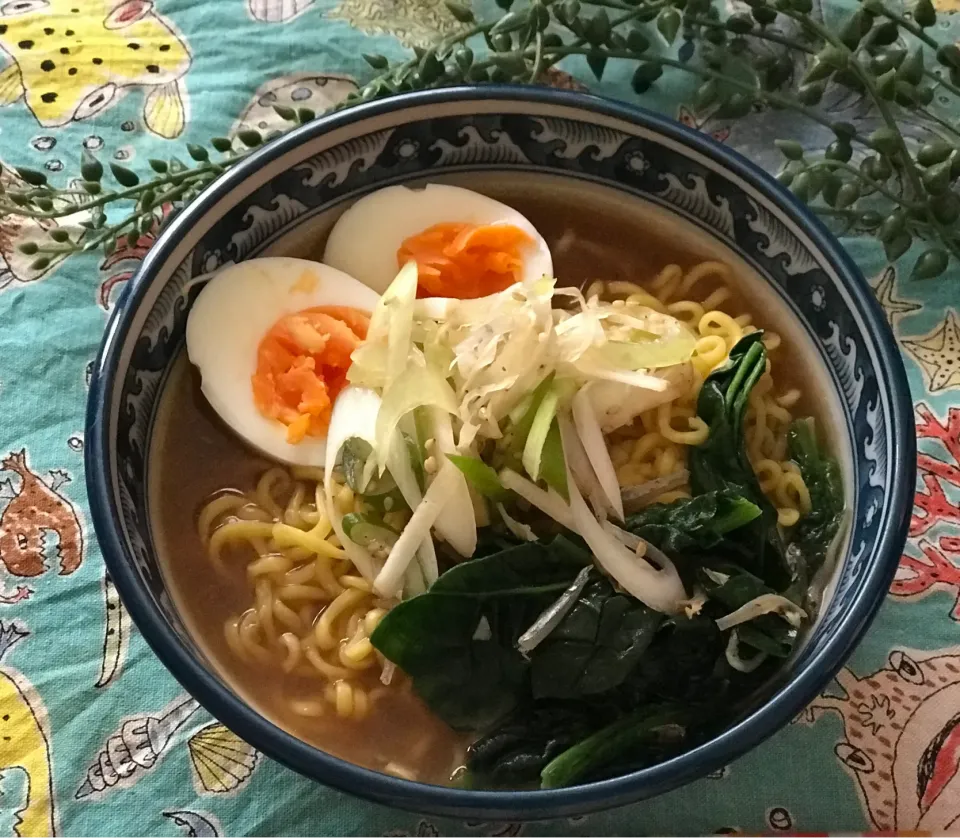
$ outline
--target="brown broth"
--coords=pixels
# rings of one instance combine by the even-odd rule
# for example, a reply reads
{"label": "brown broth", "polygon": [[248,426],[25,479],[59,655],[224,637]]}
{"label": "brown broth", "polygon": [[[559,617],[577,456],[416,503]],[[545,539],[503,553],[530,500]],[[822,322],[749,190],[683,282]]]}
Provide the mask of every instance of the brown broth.
{"label": "brown broth", "polygon": [[[255,707],[286,730],[313,745],[362,766],[380,769],[389,761],[414,770],[419,780],[445,784],[464,751],[465,739],[435,718],[409,690],[396,689],[361,722],[338,720],[333,712],[316,719],[297,716],[289,706],[292,699],[317,698],[323,683],[243,664],[232,654],[224,639],[223,626],[228,617],[243,613],[254,599],[242,564],[233,564],[223,576],[215,571],[195,530],[199,510],[212,494],[226,488],[251,491],[260,475],[273,464],[241,443],[217,417],[201,395],[198,377],[182,354],[163,391],[151,455],[151,513],[162,562],[176,602],[189,629],[226,682]],[[666,228],[653,229],[612,205],[575,204],[557,195],[523,195],[518,188],[486,183],[480,188],[524,212],[554,250],[555,271],[561,284],[582,286],[597,278],[645,283],[657,275],[662,267],[674,261],[685,269],[713,255],[698,249],[688,237],[671,235]],[[331,218],[318,219],[314,238],[275,246],[272,253],[319,259]],[[812,376],[799,364],[774,364],[779,392],[793,385],[811,393]],[[734,315],[750,310],[757,326],[781,326],[784,317],[741,304],[745,295],[734,288],[734,298],[721,308]],[[704,282],[694,296],[703,299],[713,287]],[[369,673],[368,686],[376,685],[376,673]]]}

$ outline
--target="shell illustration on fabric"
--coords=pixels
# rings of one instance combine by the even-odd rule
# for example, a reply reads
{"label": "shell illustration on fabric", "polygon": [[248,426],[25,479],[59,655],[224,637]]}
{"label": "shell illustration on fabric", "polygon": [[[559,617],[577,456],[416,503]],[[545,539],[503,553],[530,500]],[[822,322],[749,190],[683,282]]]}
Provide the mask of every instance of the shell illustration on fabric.
{"label": "shell illustration on fabric", "polygon": [[208,813],[201,814],[193,811],[185,810],[163,812],[164,817],[168,818],[184,829],[183,835],[198,838],[217,838],[222,834],[219,822],[214,816]]}
{"label": "shell illustration on fabric", "polygon": [[439,38],[451,35],[463,29],[464,25],[456,20],[446,9],[444,5],[433,0],[343,0],[336,8],[328,13],[328,17],[347,21],[351,26],[366,34],[391,34],[407,47],[424,46]]}
{"label": "shell illustration on fabric", "polygon": [[[3,780],[3,819],[0,828],[9,829],[17,836],[51,836],[55,833],[48,725],[45,711],[37,693],[19,672],[0,664],[0,774]],[[0,622],[0,661],[14,645],[28,636],[29,632],[15,624]],[[7,803],[8,794],[15,802],[11,805]]]}
{"label": "shell illustration on fabric", "polygon": [[955,647],[948,653],[922,653],[898,649],[891,650],[887,666],[861,679],[846,667],[836,676],[843,696],[823,695],[808,706],[803,716],[810,723],[826,712],[837,712],[843,719],[845,738],[834,747],[835,754],[857,783],[864,810],[877,829],[902,832],[918,830],[938,835],[960,826],[960,765],[957,758],[960,747],[960,655]]}
{"label": "shell illustration on fabric", "polygon": [[138,716],[125,720],[114,734],[109,737],[87,772],[86,778],[74,794],[77,800],[105,793],[116,787],[126,787],[135,783],[147,772],[153,768],[167,751],[175,734],[199,708],[199,704],[192,698],[179,698],[160,716]]}
{"label": "shell illustration on fabric", "polygon": [[246,0],[247,13],[255,20],[268,23],[283,23],[293,19],[301,14],[313,5],[314,0]]}
{"label": "shell illustration on fabric", "polygon": [[254,747],[248,744],[222,724],[216,722],[200,729],[188,739],[188,749],[198,792],[203,793],[222,794],[233,791],[242,785],[251,775],[259,760],[259,754]]}
{"label": "shell illustration on fabric", "polygon": [[896,267],[890,265],[881,274],[870,283],[892,329],[896,332],[899,321],[906,316],[922,309],[922,305],[916,301],[902,298],[898,296]]}
{"label": "shell illustration on fabric", "polygon": [[239,131],[253,129],[262,132],[290,129],[290,123],[282,119],[274,109],[276,105],[294,108],[309,108],[318,114],[338,104],[357,88],[356,82],[346,75],[310,73],[304,72],[276,78],[260,86],[231,128],[230,137],[235,137]]}
{"label": "shell illustration on fabric", "polygon": [[129,618],[109,573],[104,572],[102,584],[105,606],[105,631],[102,652],[101,670],[94,687],[102,688],[111,683],[120,673],[126,652]]}
{"label": "shell illustration on fabric", "polygon": [[8,61],[0,71],[0,107],[23,99],[39,123],[48,128],[91,117],[114,105],[130,88],[145,89],[144,122],[151,131],[166,139],[178,136],[183,130],[186,118],[182,80],[191,66],[191,56],[185,43],[167,20],[155,12],[152,0],[31,0],[0,4],[0,55],[5,53]]}
{"label": "shell illustration on fabric", "polygon": [[908,550],[921,555],[903,554],[896,577],[890,589],[892,595],[911,599],[924,597],[935,591],[947,591],[955,595],[951,618],[960,621],[960,564],[953,562],[950,557],[960,560],[960,537],[953,535],[940,535],[936,540],[930,530],[938,525],[946,524],[953,533],[960,522],[960,408],[949,408],[946,423],[940,421],[925,402],[916,405],[916,425],[919,450],[917,465],[922,486],[915,494],[909,534]]}
{"label": "shell illustration on fabric", "polygon": [[946,389],[960,387],[960,320],[953,309],[948,309],[944,321],[927,334],[915,337],[901,337],[901,344],[913,358],[922,371],[927,388],[930,393],[937,393]]}
{"label": "shell illustration on fabric", "polygon": [[[49,485],[28,467],[25,448],[8,456],[0,462],[0,467],[19,476],[20,488],[16,490],[11,479],[4,480],[0,485],[1,495],[12,496],[0,515],[0,559],[10,575],[18,577],[37,577],[48,570],[45,553],[50,534],[56,535],[60,575],[72,574],[82,563],[84,546],[82,529],[75,507],[58,490],[71,478],[66,472],[58,470],[50,471],[51,481]],[[29,597],[30,589],[20,585],[13,594],[0,593],[0,603],[9,604]]]}

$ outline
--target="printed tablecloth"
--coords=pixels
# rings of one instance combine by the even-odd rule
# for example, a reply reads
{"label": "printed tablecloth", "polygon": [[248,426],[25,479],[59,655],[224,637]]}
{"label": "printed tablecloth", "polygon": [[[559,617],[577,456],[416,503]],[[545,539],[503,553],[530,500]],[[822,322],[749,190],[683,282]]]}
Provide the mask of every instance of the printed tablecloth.
{"label": "printed tablecloth", "polygon": [[[722,771],[673,794],[603,814],[539,824],[465,823],[389,810],[316,785],[262,756],[201,710],[155,658],[133,626],[108,578],[90,524],[82,472],[84,407],[92,359],[116,294],[153,240],[149,233],[108,257],[90,253],[37,273],[16,249],[35,222],[7,218],[0,221],[0,834],[157,835],[284,834],[494,835],[761,832],[942,831],[960,828],[960,527],[960,392],[960,329],[957,276],[923,284],[906,279],[915,252],[891,268],[871,241],[846,241],[876,291],[900,343],[914,393],[921,454],[911,533],[896,581],[874,627],[833,685],[778,736]],[[25,0],[0,4],[0,163],[44,170],[58,186],[79,169],[81,148],[145,173],[148,159],[182,154],[183,145],[251,127],[271,129],[278,121],[273,104],[303,106],[321,112],[369,76],[361,52],[391,55],[457,26],[436,0]],[[774,136],[789,136],[822,148],[823,137],[777,113],[758,111],[731,124],[694,110],[687,79],[673,78],[643,101],[775,167]],[[573,63],[548,81],[632,100],[628,68],[610,68],[602,84],[594,81],[585,66]],[[168,44],[168,49],[141,53],[131,33]],[[856,103],[840,103],[837,117],[857,121]],[[954,29],[953,17],[941,13],[941,28]],[[816,10],[829,21],[831,7]]]}

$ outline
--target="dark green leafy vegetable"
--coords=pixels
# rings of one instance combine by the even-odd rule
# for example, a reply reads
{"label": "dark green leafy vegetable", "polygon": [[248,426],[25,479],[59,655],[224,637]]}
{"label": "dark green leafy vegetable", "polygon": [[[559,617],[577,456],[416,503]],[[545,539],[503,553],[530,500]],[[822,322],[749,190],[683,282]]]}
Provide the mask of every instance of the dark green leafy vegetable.
{"label": "dark green leafy vegetable", "polygon": [[680,722],[683,717],[675,708],[642,708],[616,721],[573,746],[552,760],[541,772],[542,788],[557,788],[577,783],[629,755],[632,762],[638,762],[647,754],[649,762],[657,761],[663,757],[665,751],[677,749],[685,737],[686,729]]}
{"label": "dark green leafy vegetable", "polygon": [[595,573],[571,609],[548,637],[531,653],[531,690],[534,698],[575,698],[602,693],[619,685],[628,675],[652,642],[663,615],[648,608],[633,597],[616,591],[607,579]]}
{"label": "dark green leafy vegetable", "polygon": [[814,421],[809,418],[795,420],[788,433],[788,445],[791,458],[798,464],[811,498],[811,510],[792,530],[792,543],[803,552],[810,575],[824,563],[828,549],[838,530],[843,512],[843,493],[842,478],[837,460],[823,453],[817,443]]}
{"label": "dark green leafy vegetable", "polygon": [[757,505],[731,489],[722,489],[698,495],[692,498],[682,498],[667,504],[654,504],[627,518],[626,529],[648,541],[669,554],[677,553],[694,548],[705,549],[713,547],[720,543],[728,533],[750,523],[761,515],[761,510]]}
{"label": "dark green leafy vegetable", "polygon": [[526,687],[529,664],[516,649],[516,640],[536,619],[539,614],[570,584],[582,567],[590,561],[589,555],[560,535],[547,545],[533,541],[486,557],[464,562],[443,573],[428,592],[399,604],[385,616],[371,637],[372,645],[412,677],[415,689],[437,715],[457,730],[478,730],[494,724],[513,709]]}

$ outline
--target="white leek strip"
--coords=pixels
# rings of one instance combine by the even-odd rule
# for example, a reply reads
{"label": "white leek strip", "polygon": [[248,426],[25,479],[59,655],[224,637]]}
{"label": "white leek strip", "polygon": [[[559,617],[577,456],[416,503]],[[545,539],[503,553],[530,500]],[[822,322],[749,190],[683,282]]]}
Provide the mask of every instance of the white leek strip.
{"label": "white leek strip", "polygon": [[585,363],[580,363],[576,365],[579,372],[592,378],[618,382],[634,387],[649,390],[665,395],[671,393],[660,401],[670,401],[678,395],[672,387],[670,382],[662,378],[642,372],[602,367],[598,365]]}
{"label": "white leek strip", "polygon": [[419,562],[411,561],[408,565],[404,574],[403,590],[404,598],[409,598],[424,593],[426,586]]}
{"label": "white leek strip", "polygon": [[518,638],[517,647],[523,656],[527,656],[555,629],[575,604],[588,581],[593,564],[585,567],[580,571],[572,584],[562,593],[558,599],[544,610],[533,624]]}
{"label": "white leek strip", "polygon": [[530,526],[522,523],[513,518],[506,510],[502,503],[497,503],[496,507],[507,529],[515,536],[522,541],[538,541],[538,538]]}
{"label": "white leek strip", "polygon": [[732,631],[725,652],[726,659],[732,668],[742,673],[749,673],[757,669],[767,659],[767,653],[757,651],[753,657],[745,660],[740,655],[740,648],[739,639],[736,631]]}
{"label": "white leek strip", "polygon": [[652,503],[656,498],[665,493],[685,486],[689,480],[689,470],[681,468],[668,475],[650,480],[640,484],[624,487],[621,492],[625,512],[632,512],[640,509]]}
{"label": "white leek strip", "polygon": [[648,544],[645,540],[626,530],[608,521],[603,521],[601,525],[606,531],[631,550],[639,557],[643,557],[646,553]]}
{"label": "white leek strip", "polygon": [[364,548],[347,538],[342,526],[343,516],[333,498],[333,472],[340,450],[347,439],[354,437],[362,438],[372,445],[375,439],[376,419],[380,409],[380,399],[374,391],[349,385],[341,391],[334,404],[327,436],[324,481],[324,495],[327,515],[347,555],[366,580],[372,581],[376,574],[376,564],[373,558]]}
{"label": "white leek strip", "polygon": [[510,469],[503,469],[499,475],[502,484],[506,488],[514,492],[521,497],[569,530],[576,532],[577,530],[570,508],[560,495],[552,489],[545,491],[527,479]]}
{"label": "white leek strip", "polygon": [[446,454],[459,454],[454,444],[453,430],[450,415],[435,407],[429,411],[435,444],[434,450],[428,453],[428,461],[432,458],[437,467],[442,471],[448,466],[454,470],[456,476],[450,488],[450,501],[445,510],[443,518],[436,522],[435,531],[456,551],[461,555],[468,558],[475,554],[477,543],[477,528],[475,511],[468,484],[462,472],[446,459]]}
{"label": "white leek strip", "polygon": [[597,562],[624,589],[652,609],[669,614],[678,613],[687,597],[682,582],[671,562],[659,570],[638,556],[606,531],[593,516],[583,499],[572,476],[568,474],[568,485],[570,497],[570,509],[579,533],[587,543]]}
{"label": "white leek strip", "polygon": [[388,385],[396,380],[409,364],[409,357],[412,344],[413,318],[413,309],[416,298],[418,282],[418,269],[415,261],[408,261],[401,270],[381,298],[389,313],[387,369],[387,379]]}
{"label": "white leek strip", "polygon": [[385,686],[389,686],[391,683],[396,670],[396,664],[389,660],[383,659],[380,678],[381,683]]}
{"label": "white leek strip", "polygon": [[385,597],[394,597],[398,594],[408,567],[424,538],[429,537],[430,531],[444,507],[450,500],[459,470],[449,462],[441,468],[394,545],[383,567],[374,579],[374,589],[378,595]]}
{"label": "white leek strip", "polygon": [[578,435],[605,497],[612,511],[621,520],[625,519],[619,484],[613,464],[590,398],[590,383],[580,389],[574,397],[572,403],[573,418]]}
{"label": "white leek strip", "polygon": [[[405,501],[411,510],[416,509],[422,500],[422,494],[411,463],[409,451],[398,429],[395,431],[388,457],[387,468],[394,479]],[[423,579],[428,587],[438,578],[438,567],[435,549],[432,537],[428,535],[421,544],[417,554],[423,575]]]}
{"label": "white leek strip", "polygon": [[776,612],[794,627],[798,627],[807,616],[806,612],[790,600],[781,595],[772,593],[761,595],[749,601],[739,608],[716,621],[718,627],[722,632],[766,614]]}
{"label": "white leek strip", "polygon": [[[606,508],[605,496],[577,432],[569,415],[562,411],[557,417],[561,438],[565,462],[578,482],[582,492],[587,496],[595,507],[602,504],[602,508]],[[602,509],[595,509],[596,514],[600,515]]]}

